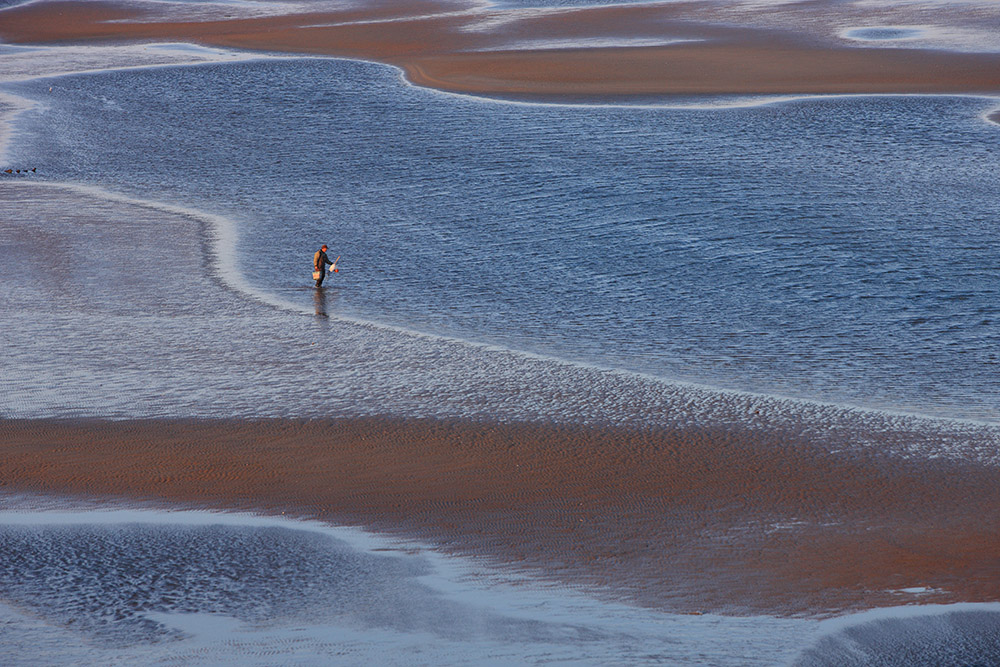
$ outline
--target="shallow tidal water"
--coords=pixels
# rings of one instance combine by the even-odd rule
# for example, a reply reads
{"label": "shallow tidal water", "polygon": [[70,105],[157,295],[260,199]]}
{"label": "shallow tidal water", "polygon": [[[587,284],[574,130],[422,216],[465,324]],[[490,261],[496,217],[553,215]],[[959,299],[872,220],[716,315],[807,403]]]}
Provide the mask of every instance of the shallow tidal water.
{"label": "shallow tidal water", "polygon": [[[993,266],[1000,183],[1000,128],[983,118],[996,101],[953,97],[840,97],[731,108],[732,100],[645,100],[641,106],[529,105],[462,98],[408,87],[390,67],[317,58],[95,73],[7,85],[7,89],[38,102],[19,116],[11,160],[38,164],[46,179],[79,183],[223,216],[237,230],[233,262],[250,288],[306,313],[314,309],[309,277],[312,252],[324,241],[341,260],[339,273],[328,278],[328,314],[611,368],[725,388],[890,410],[995,422],[1000,414],[997,385],[1000,279]],[[169,266],[169,252],[152,238],[146,262]]]}
{"label": "shallow tidal water", "polygon": [[773,664],[793,656],[801,639],[792,629],[816,630],[816,621],[677,616],[600,601],[574,591],[503,574],[469,561],[446,559],[415,544],[395,542],[355,531],[281,519],[197,512],[51,508],[45,511],[0,512],[0,656],[6,664],[85,662],[117,663],[137,659],[147,664],[272,664],[291,660],[297,664],[373,660],[385,664],[534,664],[553,661],[580,664],[653,664],[708,661],[714,664]]}
{"label": "shallow tidal water", "polygon": [[474,561],[443,557],[419,544],[384,539],[356,530],[285,519],[188,511],[76,506],[56,499],[5,496],[0,521],[0,660],[9,665],[84,663],[205,664],[346,664],[369,660],[385,664],[569,664],[856,665],[962,665],[995,663],[1000,615],[997,604],[905,607],[828,620],[674,615],[602,601],[573,590],[502,573]]}
{"label": "shallow tidal water", "polygon": [[[719,423],[730,415],[782,414],[803,433],[832,448],[866,434],[896,433],[892,417],[848,415],[854,430],[838,431],[845,411],[796,399],[996,423],[1000,397],[995,385],[998,278],[994,265],[1000,129],[985,120],[996,100],[946,97],[826,98],[743,107],[730,100],[644,100],[642,105],[539,106],[456,97],[407,87],[393,69],[325,58],[263,61],[93,73],[8,84],[2,89],[36,103],[18,115],[5,160],[39,167],[35,181],[86,186],[70,195],[53,186],[53,210],[25,194],[46,215],[21,228],[3,227],[6,325],[4,416],[206,416],[396,414],[544,419]],[[521,580],[507,590],[503,575],[439,558],[419,545],[377,544],[329,528],[195,513],[39,513],[33,501],[0,517],[0,647],[5,665],[41,655],[56,661],[272,664],[275,660],[463,664],[564,661],[598,664],[975,664],[996,662],[997,610],[992,605],[896,610],[831,621],[673,616],[610,604]],[[931,452],[995,461],[993,439],[922,424]],[[85,219],[107,265],[72,267],[73,248],[59,249],[60,226]],[[309,289],[310,255],[322,241],[345,257],[325,293]],[[33,262],[38,238],[72,260],[57,286]],[[179,217],[199,221],[182,234],[184,247],[162,244],[150,229]],[[301,370],[314,367],[332,375],[331,390],[314,402]],[[123,268],[131,256],[144,265],[145,282]],[[891,443],[903,449],[922,444],[908,432]],[[739,392],[726,394],[674,383],[676,379]],[[102,224],[109,222],[129,231],[126,244]],[[160,274],[164,289],[152,300],[144,295]],[[790,397],[763,400],[738,391]]]}

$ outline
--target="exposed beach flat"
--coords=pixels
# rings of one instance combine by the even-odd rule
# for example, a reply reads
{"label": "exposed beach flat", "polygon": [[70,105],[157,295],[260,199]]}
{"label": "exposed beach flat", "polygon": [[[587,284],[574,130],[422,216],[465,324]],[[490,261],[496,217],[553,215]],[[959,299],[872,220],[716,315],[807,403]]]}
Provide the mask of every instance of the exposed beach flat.
{"label": "exposed beach flat", "polygon": [[[722,93],[796,94],[837,93],[995,93],[1000,87],[1000,49],[990,36],[1000,31],[1000,12],[986,5],[914,7],[900,6],[879,13],[863,4],[825,2],[795,3],[767,8],[752,4],[699,2],[524,10],[419,2],[355,9],[252,18],[224,17],[180,22],[112,3],[39,2],[4,11],[0,37],[10,43],[35,44],[172,40],[255,50],[335,55],[375,60],[400,66],[412,82],[444,90],[482,94],[545,96]],[[844,38],[845,28],[923,22],[924,40],[868,41]],[[948,34],[957,32],[982,42],[980,52],[949,50]],[[639,38],[655,45],[628,46],[629,40]],[[586,48],[595,39],[610,46]]]}
{"label": "exposed beach flat", "polygon": [[[658,402],[645,386],[619,388],[615,396],[650,414],[652,424],[628,426],[532,421],[365,416],[334,418],[205,419],[168,416],[209,412],[215,395],[264,416],[275,409],[259,397],[278,392],[287,406],[301,400],[302,410],[333,415],[351,405],[392,406],[394,377],[405,394],[408,373],[423,374],[449,357],[450,342],[384,338],[360,325],[278,311],[225,286],[210,249],[216,232],[192,217],[68,188],[19,182],[0,186],[5,261],[0,271],[5,288],[1,304],[14,346],[5,381],[14,414],[38,407],[65,419],[6,419],[0,422],[0,482],[6,490],[290,514],[426,540],[446,551],[480,556],[574,585],[593,585],[616,597],[676,611],[821,615],[913,602],[989,601],[1000,597],[994,567],[998,536],[983,519],[1000,508],[1000,472],[971,454],[993,431],[968,425],[948,433],[908,431],[907,420],[869,422],[851,414],[819,431],[809,426],[818,405],[773,420],[699,419],[697,406],[680,398]],[[521,371],[497,370],[498,386],[462,387],[458,367],[454,400],[501,415],[512,391],[502,380]],[[602,395],[607,373],[569,369],[556,373],[558,387],[524,386],[527,403],[559,390],[568,401],[584,387]],[[906,448],[940,442],[947,448],[970,447],[969,461],[906,456]],[[155,238],[155,246],[171,249],[170,267],[131,261]],[[365,378],[331,374],[327,387],[313,377],[318,363],[329,369],[361,364]],[[53,275],[45,259],[72,248],[73,271]],[[309,343],[311,327],[340,327],[323,350]],[[157,419],[97,418],[131,411],[169,415]],[[859,445],[863,430],[876,435],[882,447]]]}
{"label": "exposed beach flat", "polygon": [[981,520],[1000,506],[996,471],[963,465],[909,465],[889,458],[822,455],[766,438],[741,438],[738,434],[670,433],[373,418],[323,421],[272,420],[4,421],[0,425],[5,448],[0,477],[6,489],[287,514],[356,525],[424,541],[450,552],[483,557],[571,585],[601,588],[612,596],[671,611],[785,615],[823,615],[915,602],[992,601],[1000,594],[994,573],[997,536]]}
{"label": "exposed beach flat", "polygon": [[[113,171],[94,166],[93,187],[60,182],[43,172],[0,177],[0,493],[60,502],[71,497],[121,507],[245,511],[361,527],[596,595],[677,614],[765,615],[782,624],[891,607],[1000,601],[996,562],[1000,539],[992,518],[1000,509],[1000,426],[992,422],[922,416],[915,401],[896,413],[847,404],[717,389],[482,343],[342,317],[337,288],[313,291],[304,266],[301,286],[275,288],[253,273],[258,257],[237,252],[239,222],[220,213],[245,206],[242,200],[219,201],[214,215],[190,209],[182,196],[157,204],[98,189],[115,187]],[[900,93],[998,95],[1000,87],[1000,8],[984,3],[947,5],[799,2],[767,7],[753,2],[669,2],[660,4],[522,9],[427,0],[254,17],[237,4],[203,10],[192,3],[190,19],[157,14],[156,5],[41,1],[0,12],[0,41],[13,45],[124,45],[119,53],[87,53],[64,68],[63,51],[14,49],[4,81],[121,67],[230,62],[266,53],[344,56],[394,65],[416,86],[481,95],[548,100],[675,94],[778,95]],[[1000,118],[987,101],[970,116],[982,131]],[[30,100],[5,91],[0,112],[32,110]],[[868,39],[864,27],[903,26],[900,39]],[[510,109],[398,85],[400,89],[434,99]],[[6,118],[0,128],[0,155],[19,142]],[[226,52],[184,47],[142,48],[143,43],[199,44]],[[397,71],[365,64],[397,84]],[[808,214],[808,201],[780,215]],[[935,622],[913,626],[930,635]],[[849,145],[845,162],[862,152]]]}

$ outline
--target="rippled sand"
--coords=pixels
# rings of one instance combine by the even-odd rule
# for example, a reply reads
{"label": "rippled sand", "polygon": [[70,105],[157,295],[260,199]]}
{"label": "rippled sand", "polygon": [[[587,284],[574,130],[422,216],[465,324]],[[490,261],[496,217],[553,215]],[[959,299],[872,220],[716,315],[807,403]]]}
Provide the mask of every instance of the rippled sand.
{"label": "rippled sand", "polygon": [[[5,448],[0,477],[5,488],[286,512],[419,537],[451,551],[483,555],[569,582],[605,587],[629,599],[676,610],[824,614],[913,601],[984,601],[1000,596],[992,569],[997,534],[981,522],[1000,502],[996,468],[990,465],[990,430],[851,413],[825,412],[822,406],[757,403],[724,394],[702,404],[694,393],[657,396],[654,384],[628,384],[620,376],[472,348],[451,376],[446,361],[463,346],[274,308],[233,291],[217,274],[208,226],[191,217],[67,188],[22,183],[2,187],[4,261],[2,309],[13,337],[8,361],[6,415],[61,414],[66,420],[7,419],[1,423]],[[533,400],[564,406],[564,418],[529,419]],[[629,404],[635,418],[615,426],[594,419],[612,414],[609,402]],[[72,256],[66,271],[51,271],[46,257]],[[315,377],[320,363],[343,367],[343,374]],[[408,404],[441,417],[405,418]],[[618,383],[615,392],[590,394],[601,381]],[[178,418],[201,414],[246,416],[240,419]],[[519,377],[531,379],[522,392],[508,385]],[[461,365],[478,355],[488,366]],[[145,413],[161,419],[125,419]]]}
{"label": "rippled sand", "polygon": [[[986,520],[1000,505],[995,429],[664,385],[650,380],[389,331],[336,319],[335,292],[316,292],[313,314],[290,312],[247,288],[226,249],[225,225],[190,212],[23,180],[0,184],[2,317],[5,342],[1,483],[7,489],[289,514],[420,538],[445,551],[479,556],[572,585],[586,585],[616,598],[684,613],[708,612],[827,615],[903,603],[993,601],[1000,597],[994,566],[998,536]],[[426,52],[442,23],[454,30],[455,17],[409,25],[301,29],[298,17],[264,35],[263,24],[95,24],[93,20],[122,17],[113,6],[68,4],[60,8],[68,19],[36,30],[51,5],[43,2],[6,15],[22,17],[0,29],[21,39],[177,38],[256,48],[284,48],[383,57],[442,87],[483,92],[526,92],[534,80],[549,94],[592,52],[440,55]],[[890,80],[907,90],[996,90],[994,56],[881,52],[863,62],[899,63]],[[570,84],[571,92],[635,92],[661,71],[643,68],[672,46],[617,51],[594,81]],[[788,89],[858,90],[859,80],[792,72],[772,60],[765,69]],[[735,49],[683,47],[720,66],[757,48],[751,39]],[[767,91],[767,80],[752,77],[706,83],[712,91],[746,83],[756,92]],[[813,47],[796,44],[783,53],[791,61],[815,65]],[[838,50],[830,62],[850,73],[854,56]],[[635,80],[619,77],[623,65],[637,72]],[[960,631],[984,619],[963,616]],[[315,371],[330,364],[339,370],[328,377]],[[803,664],[823,664],[820,651]],[[61,270],[52,269],[53,258],[66,258]]]}

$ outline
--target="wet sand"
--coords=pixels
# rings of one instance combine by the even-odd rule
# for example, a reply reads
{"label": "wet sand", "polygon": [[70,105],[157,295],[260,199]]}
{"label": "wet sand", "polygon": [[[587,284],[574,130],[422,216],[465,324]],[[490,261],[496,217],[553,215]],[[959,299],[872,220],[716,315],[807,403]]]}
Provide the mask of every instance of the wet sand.
{"label": "wet sand", "polygon": [[[987,463],[901,455],[900,449],[865,449],[826,423],[807,423],[801,431],[763,422],[742,424],[683,415],[675,404],[661,412],[663,425],[612,426],[488,418],[494,408],[469,399],[471,419],[369,416],[317,419],[7,419],[0,421],[0,485],[7,490],[294,514],[423,539],[442,549],[487,558],[575,585],[599,587],[614,596],[676,611],[823,615],[910,602],[1000,601],[995,567],[999,536],[987,518],[1000,510],[1000,471]],[[249,321],[268,308],[231,292],[209,268],[217,259],[203,249],[207,232],[187,220],[170,229],[147,212],[112,219],[104,208],[56,188],[34,192],[0,190],[0,203],[34,214],[6,225],[7,268],[26,277],[24,285],[6,279],[0,309],[25,327],[37,309],[38,347],[19,346],[17,364],[33,358],[37,377],[16,379],[35,393],[7,397],[11,406],[50,394],[55,407],[102,415],[89,405],[146,400],[141,391],[157,371],[182,387],[162,399],[182,414],[201,400],[197,392],[226,394],[253,380],[297,382],[311,359],[301,340],[280,340],[284,320],[235,351],[233,339],[190,350],[168,337],[190,335],[198,307],[234,321]],[[678,36],[711,36],[720,42],[651,48],[484,52],[498,33],[459,33],[462,16],[306,29],[315,23],[355,21],[346,14],[191,23],[104,23],[127,16],[121,7],[91,3],[40,3],[3,13],[2,38],[15,43],[156,40],[177,40],[243,48],[358,56],[399,64],[418,83],[482,93],[611,94],[666,92],[925,92],[997,90],[997,56],[835,48],[770,34],[762,28],[733,29],[685,24]],[[171,249],[173,272],[150,276],[125,259],[150,238]],[[77,272],[48,281],[47,258],[69,245],[80,258]],[[269,353],[283,351],[301,361],[261,366]],[[53,329],[77,354],[42,344]],[[878,437],[908,444],[913,434],[888,430]],[[166,328],[170,312],[185,314],[180,333]],[[613,9],[580,12],[609,21]],[[414,5],[386,12],[423,13],[428,7]],[[501,397],[511,387],[489,386],[483,393]],[[122,339],[114,351],[97,332]],[[234,364],[246,374],[218,378]],[[175,374],[186,367],[205,384]],[[440,365],[439,358],[411,362]],[[59,373],[72,364],[78,375]],[[155,301],[146,287],[157,284]]]}
{"label": "wet sand", "polygon": [[[442,550],[476,556],[623,599],[673,611],[824,615],[906,603],[1000,601],[994,563],[1000,539],[988,517],[1000,510],[1000,470],[990,463],[989,429],[909,430],[906,421],[853,422],[805,404],[798,413],[728,418],[686,395],[658,404],[650,386],[608,386],[603,374],[546,367],[553,384],[504,385],[506,376],[528,377],[529,360],[509,373],[491,362],[481,371],[472,359],[503,354],[480,350],[462,359],[460,346],[436,341],[437,352],[358,325],[280,311],[231,290],[214,273],[219,259],[210,251],[212,232],[186,216],[57,186],[21,182],[0,187],[0,208],[8,222],[0,233],[9,260],[0,268],[0,309],[10,326],[11,355],[5,368],[5,415],[0,424],[0,486],[3,490],[287,514],[352,525],[425,541]],[[438,372],[455,357],[455,411],[470,418],[392,417],[395,384],[430,415],[436,405],[428,387],[411,378]],[[628,403],[651,418],[644,424],[603,425],[575,392],[584,390]],[[503,417],[510,394],[525,405],[555,394],[591,423],[569,423],[555,415],[521,420]],[[273,412],[268,397],[330,418],[200,419],[168,415],[219,414],[221,406],[245,406],[249,415]],[[129,414],[117,405],[166,418],[12,419],[10,415],[42,409],[46,414]],[[152,272],[133,260],[151,240],[171,252],[170,268]],[[45,259],[72,247],[75,267],[51,280]],[[922,440],[950,451],[965,442],[971,453],[953,458],[920,454]],[[316,368],[338,368],[325,391],[310,378]],[[385,413],[350,417],[357,407]],[[329,333],[330,342],[315,346],[319,330]],[[877,446],[862,445],[864,434],[878,436]],[[983,462],[972,462],[977,448],[986,450]]]}
{"label": "wet sand", "polygon": [[[445,90],[480,94],[537,96],[725,93],[796,94],[803,93],[994,93],[1000,89],[1000,54],[954,52],[914,48],[887,48],[838,40],[834,34],[840,22],[928,21],[917,9],[891,17],[854,8],[842,9],[835,3],[814,3],[736,14],[726,3],[682,3],[524,12],[429,2],[283,16],[176,21],[109,3],[41,2],[4,11],[0,39],[16,44],[148,41],[179,41],[255,50],[334,55],[376,60],[401,67],[412,82]],[[594,39],[621,40],[633,37],[663,39],[664,46],[531,49],[523,44]],[[986,32],[1000,21],[998,13],[954,8],[934,18],[959,27],[973,23]]]}
{"label": "wet sand", "polygon": [[[4,489],[281,513],[367,527],[390,534],[422,539],[447,551],[480,556],[576,586],[597,587],[616,597],[674,611],[821,615],[914,602],[992,601],[1000,599],[994,564],[1000,538],[984,518],[1000,510],[1000,472],[958,463],[908,463],[889,457],[827,454],[762,433],[587,428],[549,425],[364,418],[336,420],[0,421],[4,449],[0,478]],[[917,586],[934,591],[923,595],[901,592]]]}

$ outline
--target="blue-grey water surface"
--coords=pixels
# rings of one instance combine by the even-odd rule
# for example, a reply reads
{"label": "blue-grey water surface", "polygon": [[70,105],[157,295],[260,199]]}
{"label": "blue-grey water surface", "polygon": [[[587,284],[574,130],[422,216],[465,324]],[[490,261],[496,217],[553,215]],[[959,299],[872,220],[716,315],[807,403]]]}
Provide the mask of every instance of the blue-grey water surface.
{"label": "blue-grey water surface", "polygon": [[4,665],[75,664],[212,665],[510,665],[554,663],[579,665],[648,664],[774,665],[784,663],[822,632],[815,620],[677,615],[588,598],[575,592],[520,578],[513,584],[493,569],[426,551],[422,545],[373,538],[354,531],[282,520],[189,512],[115,511],[10,513],[7,505],[0,517],[0,660]]}
{"label": "blue-grey water surface", "polygon": [[[147,199],[174,203],[231,217],[239,227],[238,263],[252,286],[310,308],[310,277],[312,253],[324,241],[341,260],[341,271],[328,279],[336,314],[604,366],[729,388],[997,422],[1000,398],[995,380],[1000,336],[996,235],[1000,214],[1000,128],[982,119],[996,101],[949,97],[846,97],[727,109],[523,105],[456,97],[406,86],[393,68],[318,58],[81,74],[8,86],[43,105],[20,117],[13,155],[53,180],[85,183]],[[144,263],[169,265],[169,250],[151,237]]]}

